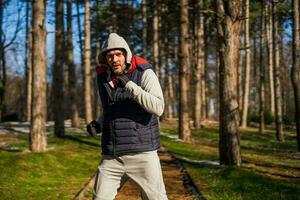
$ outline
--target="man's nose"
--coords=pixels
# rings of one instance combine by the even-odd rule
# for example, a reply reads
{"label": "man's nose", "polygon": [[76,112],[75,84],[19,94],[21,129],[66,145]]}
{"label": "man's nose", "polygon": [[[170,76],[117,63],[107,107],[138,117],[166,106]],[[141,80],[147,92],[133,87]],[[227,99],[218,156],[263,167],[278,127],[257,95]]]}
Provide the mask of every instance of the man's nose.
{"label": "man's nose", "polygon": [[119,58],[115,55],[113,55],[113,61],[117,61],[117,58]]}

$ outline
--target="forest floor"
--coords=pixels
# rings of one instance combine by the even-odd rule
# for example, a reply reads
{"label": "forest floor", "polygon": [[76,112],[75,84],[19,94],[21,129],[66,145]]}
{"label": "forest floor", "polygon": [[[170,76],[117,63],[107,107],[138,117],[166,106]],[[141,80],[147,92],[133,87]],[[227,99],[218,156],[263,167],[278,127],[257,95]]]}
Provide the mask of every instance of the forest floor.
{"label": "forest floor", "polygon": [[[100,158],[98,154],[100,149],[97,143],[99,143],[99,137],[95,138],[89,137],[80,129],[75,130],[71,128],[69,122],[66,123],[66,131],[68,135],[66,142],[56,138],[51,134],[53,127],[53,123],[48,123],[48,147],[49,151],[45,154],[37,154],[39,158],[33,158],[36,156],[29,151],[27,141],[28,141],[29,123],[16,123],[8,123],[0,125],[0,169],[7,173],[0,175],[0,199],[14,199],[18,198],[25,199],[55,199],[59,196],[52,196],[51,191],[55,191],[60,192],[59,199],[78,199],[83,200],[92,199],[92,190],[94,183],[95,171]],[[158,151],[162,167],[164,180],[168,197],[171,200],[185,200],[202,199],[197,190],[193,185],[184,167],[163,148]],[[140,190],[136,183],[129,179],[118,193],[116,200],[136,200],[140,199]],[[79,167],[74,167],[74,173],[78,172],[82,175],[74,176],[67,175],[71,169],[70,165],[77,165],[79,161],[90,173],[85,172]],[[68,185],[65,189],[59,188],[64,186],[65,179],[74,180],[78,177],[78,181],[74,182],[72,187]],[[42,197],[38,195],[46,188],[50,192],[46,195]],[[86,166],[82,163],[83,159],[88,162],[93,164],[94,168],[93,170],[90,165]],[[30,175],[25,180],[21,178],[24,174]],[[51,167],[44,166],[47,159]],[[36,184],[45,188],[38,188],[33,189]],[[40,168],[40,172],[34,171],[34,167]],[[61,168],[66,168],[60,173],[56,174]],[[55,182],[62,182],[55,188]],[[20,191],[18,194],[12,192],[16,189]],[[22,184],[24,189],[16,188]],[[63,156],[74,157],[74,159],[66,158]],[[62,177],[55,180],[56,175]],[[14,175],[19,176],[14,181]],[[91,148],[89,153],[85,150]],[[96,156],[91,153],[96,151]],[[64,158],[64,163],[60,160]],[[70,193],[73,192],[73,198]],[[29,195],[25,196],[28,191]]]}
{"label": "forest floor", "polygon": [[[220,166],[218,162],[218,123],[206,121],[201,129],[192,130],[191,143],[187,144],[178,139],[177,126],[177,120],[169,120],[161,123],[161,139],[165,150],[159,151],[167,193],[170,200],[209,199],[300,199],[300,155],[296,147],[295,132],[285,130],[285,142],[281,143],[276,140],[274,128],[269,127],[264,134],[259,134],[256,128],[241,129],[240,133],[241,137],[242,166],[234,167]],[[66,125],[66,139],[59,139],[53,136],[53,124],[47,124],[48,152],[40,154],[33,154],[28,149],[28,134],[29,123],[12,123],[0,124],[0,199],[72,199],[76,196],[83,200],[91,199],[92,194],[93,178],[99,161],[101,157],[100,153],[99,136],[94,138],[83,132],[84,126],[79,129],[71,129],[68,121]],[[121,200],[139,199],[139,189],[134,182],[128,181],[119,192],[116,199]]]}

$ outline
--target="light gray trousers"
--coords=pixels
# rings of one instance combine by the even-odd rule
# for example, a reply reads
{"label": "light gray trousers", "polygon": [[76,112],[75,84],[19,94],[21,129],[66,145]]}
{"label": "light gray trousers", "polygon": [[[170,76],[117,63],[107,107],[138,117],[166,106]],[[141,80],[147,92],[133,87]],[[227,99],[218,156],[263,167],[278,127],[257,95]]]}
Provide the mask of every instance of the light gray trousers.
{"label": "light gray trousers", "polygon": [[93,194],[94,192],[94,200],[113,200],[118,192],[129,177],[139,185],[142,191],[142,200],[167,200],[167,197],[162,175],[161,167],[159,158],[156,151],[150,151],[141,153],[119,156],[103,155],[98,170],[97,174]]}

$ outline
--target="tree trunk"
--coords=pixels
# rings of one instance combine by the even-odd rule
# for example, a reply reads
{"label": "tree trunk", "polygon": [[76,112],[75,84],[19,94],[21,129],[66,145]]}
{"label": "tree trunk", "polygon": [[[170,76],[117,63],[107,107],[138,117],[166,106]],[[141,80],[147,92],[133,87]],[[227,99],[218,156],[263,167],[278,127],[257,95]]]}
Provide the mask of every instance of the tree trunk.
{"label": "tree trunk", "polygon": [[244,87],[243,100],[242,119],[241,127],[245,128],[247,127],[248,109],[249,100],[250,74],[251,60],[250,49],[251,51],[250,43],[249,24],[249,13],[250,9],[249,0],[245,0],[245,46],[246,50],[245,61],[245,80]]}
{"label": "tree trunk", "polygon": [[112,14],[111,17],[110,21],[109,28],[110,33],[113,33],[117,31],[117,23],[116,8],[116,1],[114,0],[110,0],[110,10]]}
{"label": "tree trunk", "polygon": [[67,33],[66,35],[67,55],[68,75],[68,83],[69,81],[68,88],[69,99],[71,114],[71,121],[72,127],[79,127],[80,123],[78,109],[77,105],[76,82],[76,75],[74,62],[73,49],[72,28],[72,2],[71,0],[67,0]]}
{"label": "tree trunk", "polygon": [[264,132],[265,126],[265,121],[264,117],[265,109],[265,75],[264,56],[265,37],[265,19],[264,4],[265,3],[261,2],[261,20],[260,29],[261,27],[260,34],[260,88],[260,92],[259,115],[260,121],[259,128],[259,132],[262,133]]}
{"label": "tree trunk", "polygon": [[4,114],[5,104],[4,106],[5,97],[6,79],[6,63],[4,45],[4,41],[2,41],[3,37],[3,18],[4,8],[2,0],[1,0],[0,13],[0,52],[0,91],[0,123],[2,120],[2,118]]}
{"label": "tree trunk", "polygon": [[295,118],[296,124],[297,140],[298,150],[300,153],[300,39],[299,35],[300,31],[299,18],[299,0],[293,0],[293,63],[291,71],[291,78],[294,92],[295,106]]}
{"label": "tree trunk", "polygon": [[91,42],[90,37],[91,34],[90,29],[91,31],[90,22],[90,2],[89,0],[85,0],[85,39],[84,58],[84,86],[85,106],[85,119],[86,123],[88,123],[92,121],[92,113],[91,86],[91,62],[90,64],[91,56]]}
{"label": "tree trunk", "polygon": [[142,37],[142,53],[143,57],[147,57],[147,5],[146,0],[142,0],[142,20],[143,24]]}
{"label": "tree trunk", "polygon": [[30,3],[28,0],[26,3],[26,32],[25,41],[26,39],[25,48],[25,58],[24,65],[25,63],[26,82],[26,109],[25,120],[28,122],[30,122],[31,118],[31,112],[32,92],[32,59],[31,61],[32,53],[32,39],[31,28],[29,28],[29,19],[30,21],[29,15],[30,7]]}
{"label": "tree trunk", "polygon": [[54,128],[54,132],[55,136],[60,137],[64,137],[65,133],[64,132],[64,103],[63,83],[64,79],[63,75],[64,59],[64,22],[63,24],[64,18],[64,5],[63,1],[56,0],[55,10],[56,12],[56,28],[55,35],[55,61],[53,71],[52,93],[53,95],[53,113],[55,125]]}
{"label": "tree trunk", "polygon": [[[81,60],[82,64],[84,62],[84,58],[82,57],[84,57],[83,52],[84,51],[82,41],[82,32],[81,28],[80,17],[79,2],[81,0],[76,0],[76,4],[77,18],[78,35],[79,39],[79,46],[80,50]],[[83,72],[82,74],[84,74],[84,69]]]}
{"label": "tree trunk", "polygon": [[270,111],[273,115],[275,112],[275,104],[274,85],[274,81],[273,76],[274,78],[273,71],[273,36],[272,32],[273,28],[271,5],[269,4],[267,4],[267,11],[266,15],[268,20],[267,19],[266,29],[267,34],[267,39],[268,63],[268,67],[269,85],[269,90],[270,96],[269,94],[270,107]]}
{"label": "tree trunk", "polygon": [[47,89],[46,80],[46,35],[45,12],[45,2],[42,0],[37,1],[32,1],[32,11],[33,45],[33,56],[32,63],[33,71],[32,106],[32,115],[30,133],[30,149],[34,152],[42,152],[46,151],[47,147],[46,130],[46,109],[47,105],[46,100],[46,87]]}
{"label": "tree trunk", "polygon": [[227,1],[223,0],[218,0],[216,3],[217,23],[217,27],[219,47],[220,66],[219,70],[220,80],[220,133],[219,144],[220,164],[240,166],[241,162],[239,131],[239,113],[237,91],[237,76],[238,58],[239,50],[240,22],[242,6],[242,0]]}
{"label": "tree trunk", "polygon": [[195,89],[194,94],[195,95],[194,100],[194,125],[196,129],[200,128],[201,124],[202,116],[203,118],[202,112],[203,106],[202,108],[203,95],[203,91],[205,94],[205,84],[202,83],[202,79],[204,78],[203,68],[204,70],[204,21],[202,12],[203,6],[203,0],[197,0],[197,3],[196,10],[197,8],[196,21],[195,37],[196,43],[196,61],[194,73],[194,85]]}
{"label": "tree trunk", "polygon": [[179,96],[180,94],[179,103],[179,138],[183,140],[185,142],[190,142],[190,136],[191,134],[189,120],[189,105],[188,101],[189,97],[189,81],[188,83],[189,77],[188,79],[189,73],[189,51],[188,46],[189,42],[188,37],[189,24],[188,15],[188,0],[180,0],[180,13],[181,11],[180,20],[181,20],[180,27],[180,51],[179,56],[180,60],[179,79],[179,91],[180,89]]}
{"label": "tree trunk", "polygon": [[158,12],[158,4],[157,0],[153,0],[153,25],[152,23],[153,29],[153,64],[154,70],[158,76],[159,81],[160,80],[159,73],[159,53],[158,34],[159,36],[158,29],[159,25]]}
{"label": "tree trunk", "polygon": [[274,58],[273,56],[274,70],[274,81],[275,87],[274,85],[275,93],[275,111],[276,131],[276,136],[278,141],[283,142],[284,140],[283,130],[282,123],[282,108],[281,103],[282,105],[281,91],[280,72],[280,68],[279,47],[280,37],[278,33],[278,20],[276,15],[277,13],[277,2],[276,4],[274,0],[272,2],[272,8],[273,28],[273,32],[272,30],[274,42],[273,45]]}

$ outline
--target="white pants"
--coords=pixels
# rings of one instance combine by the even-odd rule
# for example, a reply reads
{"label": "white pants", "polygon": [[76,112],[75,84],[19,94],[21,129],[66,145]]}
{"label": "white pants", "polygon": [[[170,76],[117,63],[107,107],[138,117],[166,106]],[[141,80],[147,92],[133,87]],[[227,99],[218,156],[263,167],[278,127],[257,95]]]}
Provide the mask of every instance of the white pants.
{"label": "white pants", "polygon": [[142,200],[167,200],[167,197],[162,175],[161,167],[159,158],[156,151],[150,151],[141,153],[119,156],[103,155],[98,170],[97,174],[93,194],[94,192],[94,200],[113,200],[119,190],[129,177],[139,185],[142,190]]}

